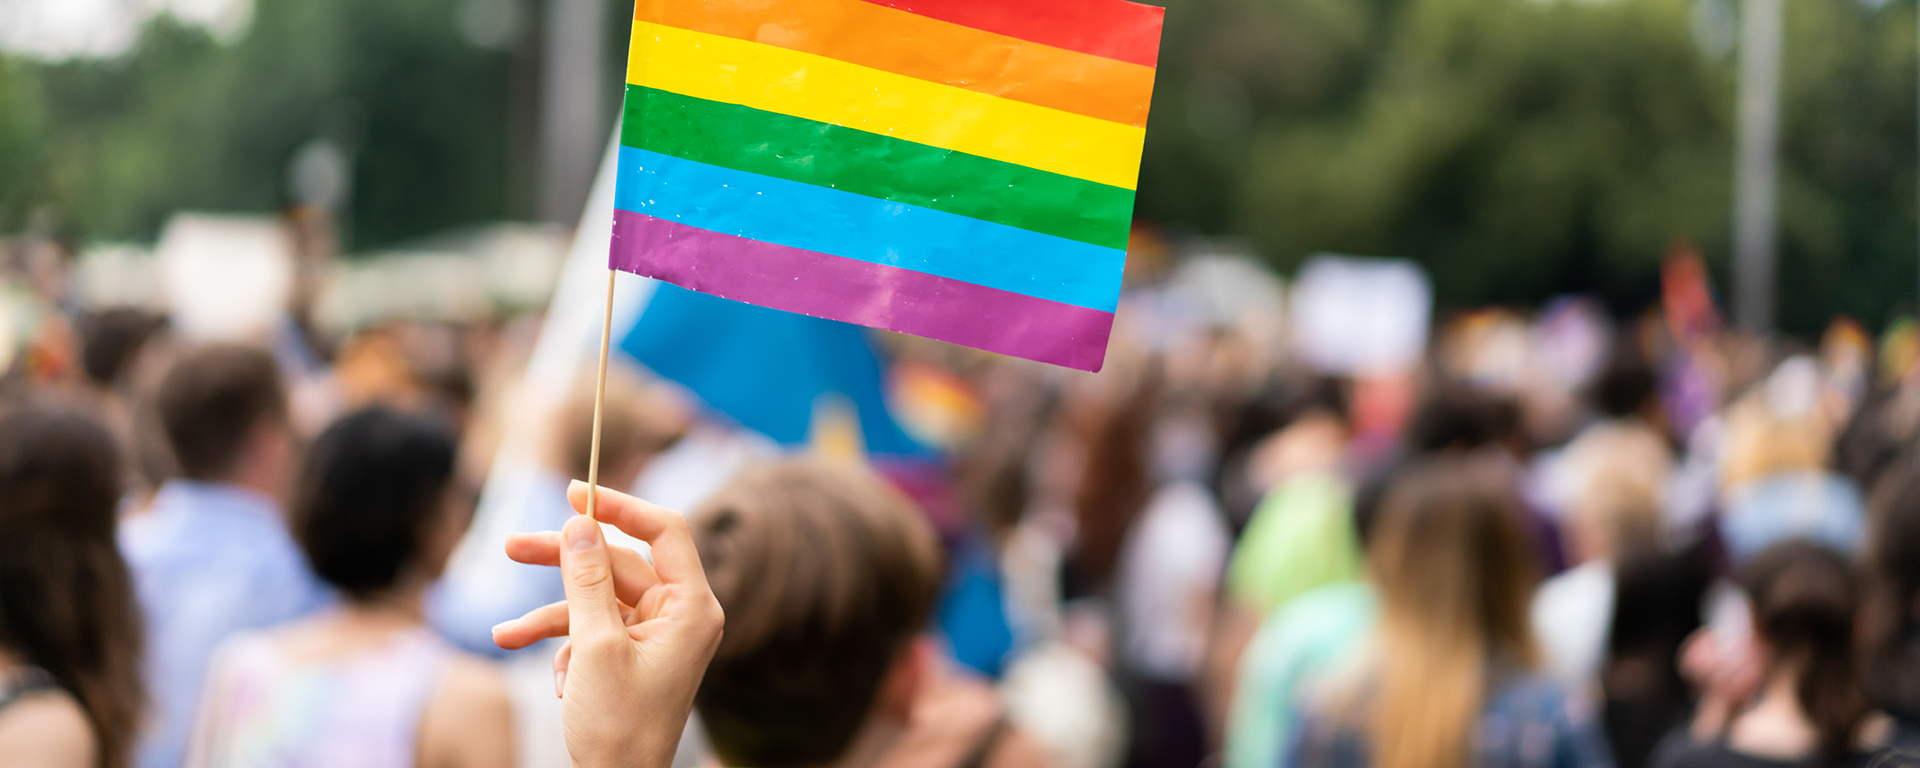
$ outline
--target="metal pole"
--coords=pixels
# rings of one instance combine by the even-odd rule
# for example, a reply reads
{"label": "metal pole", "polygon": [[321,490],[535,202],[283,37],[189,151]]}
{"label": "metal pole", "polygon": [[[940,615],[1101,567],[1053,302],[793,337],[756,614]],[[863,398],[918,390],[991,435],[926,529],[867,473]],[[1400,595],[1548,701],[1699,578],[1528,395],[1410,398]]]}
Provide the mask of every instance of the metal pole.
{"label": "metal pole", "polygon": [[581,214],[607,128],[603,121],[602,70],[604,63],[604,30],[605,0],[547,0],[539,105],[539,213],[546,222],[573,223]]}
{"label": "metal pole", "polygon": [[1773,329],[1775,310],[1776,228],[1776,185],[1779,136],[1780,68],[1784,0],[1745,0],[1742,24],[1735,203],[1735,313],[1738,324],[1749,331],[1764,333]]}

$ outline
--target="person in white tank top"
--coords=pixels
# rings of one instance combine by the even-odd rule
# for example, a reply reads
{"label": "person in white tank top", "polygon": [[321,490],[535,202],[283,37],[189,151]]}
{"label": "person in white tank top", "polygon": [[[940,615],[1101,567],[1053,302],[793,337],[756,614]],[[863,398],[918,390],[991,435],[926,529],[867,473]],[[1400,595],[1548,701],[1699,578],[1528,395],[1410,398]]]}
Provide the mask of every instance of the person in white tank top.
{"label": "person in white tank top", "polygon": [[333,766],[364,768],[505,768],[513,762],[511,710],[504,678],[490,663],[455,650],[427,629],[421,605],[426,588],[440,573],[471,516],[472,498],[454,479],[455,442],[450,433],[432,421],[383,409],[372,409],[345,416],[315,442],[295,492],[290,525],[317,573],[342,593],[341,607],[271,630],[237,635],[217,650],[186,758],[188,768],[297,768]]}

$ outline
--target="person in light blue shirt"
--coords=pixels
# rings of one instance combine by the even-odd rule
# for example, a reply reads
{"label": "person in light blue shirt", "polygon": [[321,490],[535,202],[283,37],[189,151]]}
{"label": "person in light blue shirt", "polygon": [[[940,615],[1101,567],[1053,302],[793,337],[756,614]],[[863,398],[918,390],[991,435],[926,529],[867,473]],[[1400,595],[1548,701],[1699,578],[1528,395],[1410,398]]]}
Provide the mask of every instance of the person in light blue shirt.
{"label": "person in light blue shirt", "polygon": [[175,768],[182,760],[210,654],[216,645],[237,631],[264,627],[301,617],[331,600],[287,530],[280,507],[292,471],[294,446],[288,422],[286,396],[274,358],[265,351],[241,346],[210,346],[186,353],[165,375],[156,395],[160,419],[182,476],[163,485],[148,511],[123,520],[119,535],[147,626],[146,676],[152,712],[134,756],[137,768]]}

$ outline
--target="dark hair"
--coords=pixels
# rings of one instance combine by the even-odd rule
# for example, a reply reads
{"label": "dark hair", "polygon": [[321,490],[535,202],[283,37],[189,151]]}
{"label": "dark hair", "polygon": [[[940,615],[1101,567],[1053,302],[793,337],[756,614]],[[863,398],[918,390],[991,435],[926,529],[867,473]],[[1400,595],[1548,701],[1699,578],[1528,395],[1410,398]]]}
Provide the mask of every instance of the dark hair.
{"label": "dark hair", "polygon": [[1413,456],[1428,456],[1451,450],[1472,450],[1506,441],[1516,433],[1520,422],[1518,408],[1511,398],[1496,396],[1459,382],[1440,382],[1429,392],[1412,415],[1406,429],[1406,451]]}
{"label": "dark hair", "polygon": [[116,546],[115,529],[120,487],[119,455],[107,430],[85,414],[30,404],[0,416],[0,645],[48,672],[81,703],[96,733],[102,765],[113,768],[127,765],[144,696],[139,671],[142,632],[140,617],[129,574]]}
{"label": "dark hair", "polygon": [[842,756],[869,715],[886,672],[931,618],[943,572],[941,551],[932,528],[906,500],[874,476],[861,471],[804,461],[790,461],[747,471],[721,491],[694,518],[694,538],[714,592],[728,617],[728,627],[695,701],[718,755],[727,763],[772,768],[826,765]]}
{"label": "dark hair", "polygon": [[1073,502],[1077,528],[1067,559],[1065,592],[1069,598],[1104,591],[1113,579],[1126,534],[1145,507],[1153,494],[1147,450],[1157,404],[1162,399],[1163,375],[1156,364],[1139,376],[1125,396],[1106,407],[1087,436],[1085,465]]}
{"label": "dark hair", "polygon": [[1911,418],[1902,418],[1901,412],[1909,410],[1895,391],[1877,390],[1867,392],[1862,403],[1835,439],[1834,462],[1837,469],[1853,480],[1858,487],[1870,491],[1877,487],[1880,477],[1900,459],[1903,447],[1911,436]]}
{"label": "dark hair", "polygon": [[304,548],[316,574],[355,599],[364,599],[394,586],[418,556],[425,528],[438,517],[455,468],[456,443],[450,432],[435,421],[378,407],[346,415],[327,429],[312,446],[297,485],[291,511],[292,529]]}
{"label": "dark hair", "polygon": [[264,421],[284,421],[287,413],[286,397],[275,360],[266,350],[236,345],[214,345],[193,350],[175,362],[161,382],[157,395],[158,414],[182,475],[195,480],[214,480],[232,469],[253,430]]}
{"label": "dark hair", "polygon": [[1824,546],[1805,540],[1791,540],[1774,545],[1758,555],[1741,570],[1739,580],[1750,601],[1758,634],[1770,648],[1775,664],[1801,664],[1796,690],[1799,705],[1817,731],[1820,757],[1829,762],[1840,762],[1852,754],[1858,728],[1874,707],[1866,694],[1855,658],[1853,628],[1860,601],[1860,582],[1845,557]]}
{"label": "dark hair", "polygon": [[1920,721],[1920,617],[1915,613],[1916,598],[1920,598],[1920,453],[1911,450],[1893,462],[1872,491],[1868,534],[1864,539],[1864,576],[1863,645],[1870,691],[1880,706],[1906,722]]}
{"label": "dark hair", "polygon": [[1650,405],[1657,403],[1659,381],[1657,373],[1649,361],[1638,334],[1630,332],[1623,334],[1615,341],[1606,364],[1588,387],[1589,398],[1596,409],[1605,416],[1616,418],[1627,418],[1639,415]]}
{"label": "dark hair", "polygon": [[1686,722],[1693,709],[1691,694],[1678,665],[1682,645],[1704,623],[1701,608],[1715,571],[1710,541],[1703,536],[1681,551],[1671,552],[1658,548],[1630,549],[1619,556],[1615,566],[1614,609],[1601,675],[1604,703],[1601,719],[1617,764],[1623,768],[1648,766],[1661,739]]}
{"label": "dark hair", "polygon": [[146,342],[167,326],[166,317],[131,308],[116,308],[83,316],[80,325],[82,342],[81,365],[88,379],[97,386],[107,387],[117,385]]}

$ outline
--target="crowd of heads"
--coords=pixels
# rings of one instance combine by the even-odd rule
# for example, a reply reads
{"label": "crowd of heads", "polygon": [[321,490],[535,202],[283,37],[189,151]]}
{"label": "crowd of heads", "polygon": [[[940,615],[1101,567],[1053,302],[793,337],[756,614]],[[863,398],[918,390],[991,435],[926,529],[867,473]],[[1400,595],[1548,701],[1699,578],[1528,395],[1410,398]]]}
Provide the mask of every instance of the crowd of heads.
{"label": "crowd of heads", "polygon": [[[955,392],[939,428],[907,424],[939,450],[915,463],[764,456],[713,489],[687,515],[727,630],[696,698],[698,752],[721,764],[798,768],[850,765],[1261,766],[1708,765],[1730,753],[1812,765],[1852,765],[1920,741],[1920,334],[1896,328],[1877,349],[1845,322],[1816,349],[1651,312],[1616,323],[1591,303],[1575,304],[1588,354],[1569,363],[1565,307],[1445,315],[1426,358],[1404,369],[1355,373],[1313,369],[1261,334],[1228,322],[1169,336],[1122,323],[1105,373],[1071,373],[897,336],[885,340],[896,374],[933,372]],[[155,767],[140,750],[169,700],[154,676],[157,596],[134,550],[176,487],[234,487],[271,499],[297,567],[321,584],[334,614],[306,612],[239,629],[350,649],[375,616],[407,616],[411,633],[437,629],[421,604],[448,575],[511,421],[543,421],[547,471],[576,479],[591,471],[592,401],[577,396],[536,415],[513,414],[509,389],[527,345],[513,322],[457,328],[398,322],[318,345],[294,327],[281,339],[216,344],[174,338],[163,318],[126,309],[72,315],[0,379],[0,669],[44,669],[91,725],[98,765]],[[725,417],[671,406],[644,374],[616,380],[600,425],[600,476],[629,489],[692,428],[726,429]],[[194,755],[225,725],[196,714]]]}

